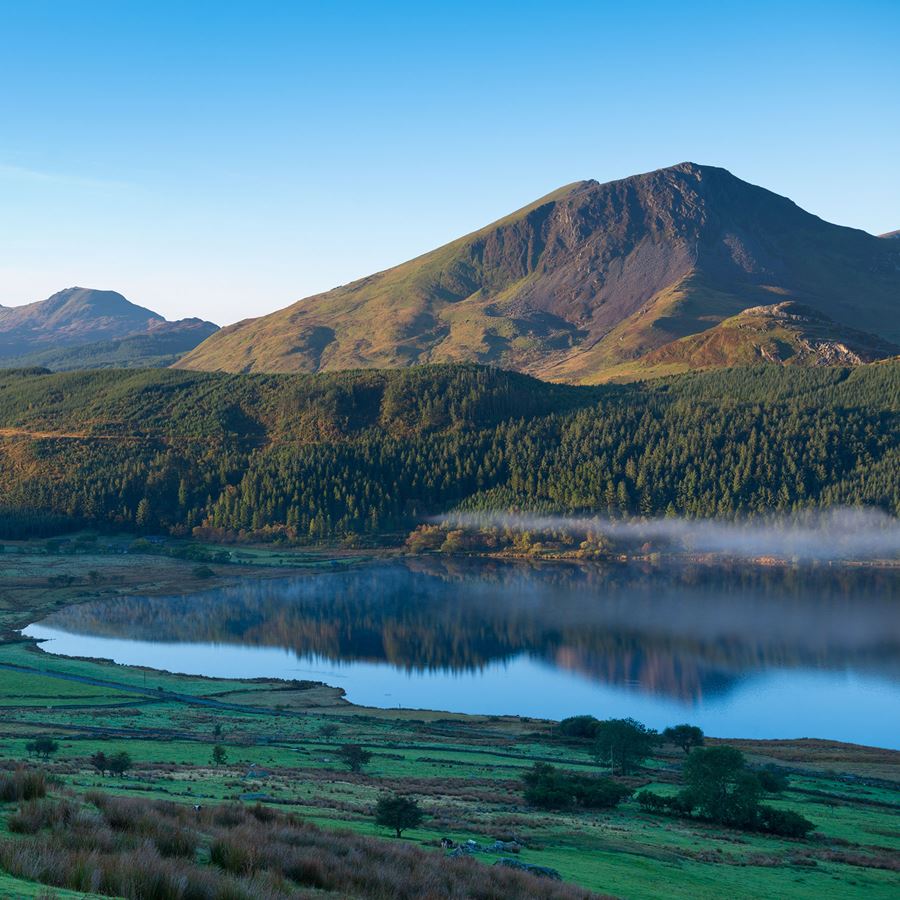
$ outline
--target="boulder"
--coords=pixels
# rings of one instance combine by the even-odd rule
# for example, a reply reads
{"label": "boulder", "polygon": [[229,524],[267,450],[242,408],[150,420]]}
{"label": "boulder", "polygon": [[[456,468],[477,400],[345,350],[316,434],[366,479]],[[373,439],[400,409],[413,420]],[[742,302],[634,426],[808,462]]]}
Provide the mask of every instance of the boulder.
{"label": "boulder", "polygon": [[502,866],[528,872],[534,875],[556,881],[563,881],[562,877],[558,871],[549,867],[525,863],[517,859],[509,858],[503,858],[498,860],[493,864],[496,866]]}

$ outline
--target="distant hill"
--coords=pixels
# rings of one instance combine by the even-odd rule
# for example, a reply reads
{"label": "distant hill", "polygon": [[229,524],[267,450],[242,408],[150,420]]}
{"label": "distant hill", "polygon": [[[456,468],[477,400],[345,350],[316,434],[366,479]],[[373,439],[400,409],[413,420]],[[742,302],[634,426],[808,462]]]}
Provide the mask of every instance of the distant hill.
{"label": "distant hill", "polygon": [[119,293],[75,287],[61,291],[47,299],[17,307],[0,307],[0,367],[39,365],[58,370],[85,368],[152,366],[167,366],[215,332],[219,326],[194,318],[170,322],[157,313],[132,303]]}
{"label": "distant hill", "polygon": [[428,362],[471,361],[494,364],[561,381],[591,381],[608,368],[634,362],[668,343],[707,330],[749,308],[794,300],[832,319],[835,341],[847,326],[900,343],[900,244],[825,222],[783,197],[747,183],[718,167],[683,164],[605,184],[589,180],[569,185],[480,230],[408,262],[328,292],[301,300],[286,309],[222,329],[176,364],[189,369],[269,372],[314,371],[361,367],[398,367]]}

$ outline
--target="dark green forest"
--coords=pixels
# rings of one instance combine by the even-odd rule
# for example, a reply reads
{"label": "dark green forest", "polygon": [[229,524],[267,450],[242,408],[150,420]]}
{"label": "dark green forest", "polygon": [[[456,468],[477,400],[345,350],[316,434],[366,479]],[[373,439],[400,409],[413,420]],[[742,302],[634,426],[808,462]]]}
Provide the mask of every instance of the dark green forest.
{"label": "dark green forest", "polygon": [[469,364],[311,375],[236,375],[164,370],[112,370],[52,374],[40,369],[0,371],[0,536],[8,538],[57,532],[62,523],[175,534],[305,541],[406,530],[427,517],[451,510],[508,510],[629,516],[743,517],[845,505],[867,505],[900,514],[900,363],[890,362],[851,369],[762,366],[690,374],[646,383],[584,387],[548,384],[523,375]]}

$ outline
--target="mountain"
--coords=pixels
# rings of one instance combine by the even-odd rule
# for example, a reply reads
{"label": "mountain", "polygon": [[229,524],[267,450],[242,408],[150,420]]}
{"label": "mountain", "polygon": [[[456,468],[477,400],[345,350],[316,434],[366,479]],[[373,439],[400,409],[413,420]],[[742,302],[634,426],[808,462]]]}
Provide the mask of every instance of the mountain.
{"label": "mountain", "polygon": [[836,323],[822,313],[796,302],[787,302],[750,308],[705,331],[673,341],[632,362],[610,368],[601,375],[602,380],[627,376],[655,377],[702,369],[772,363],[785,365],[828,366],[855,366],[900,355],[900,347],[875,336]]}
{"label": "mountain", "polygon": [[892,239],[896,239],[900,238],[900,230],[894,230],[896,231],[889,232],[881,235],[882,238]]}
{"label": "mountain", "polygon": [[170,322],[157,313],[133,303],[117,292],[74,287],[59,292],[47,299],[16,307],[0,307],[0,366],[39,365],[54,369],[95,368],[111,366],[161,366],[170,364],[217,330],[217,325],[194,318]]}
{"label": "mountain", "polygon": [[900,342],[900,244],[822,221],[783,197],[747,183],[718,167],[683,164],[605,184],[589,180],[569,185],[484,228],[404,264],[299,302],[278,312],[223,328],[178,363],[178,367],[206,370],[278,372],[405,366],[419,363],[467,360],[498,365],[560,381],[590,381],[609,368],[641,357],[670,342],[710,328],[748,308],[793,300],[832,318],[838,330],[846,325]]}

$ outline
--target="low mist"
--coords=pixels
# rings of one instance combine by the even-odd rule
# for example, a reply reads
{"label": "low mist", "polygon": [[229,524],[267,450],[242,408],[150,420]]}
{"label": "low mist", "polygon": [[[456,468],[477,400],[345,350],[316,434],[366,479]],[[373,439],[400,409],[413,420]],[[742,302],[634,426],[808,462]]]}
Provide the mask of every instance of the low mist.
{"label": "low mist", "polygon": [[573,535],[604,535],[615,540],[653,544],[696,553],[715,553],[744,558],[773,557],[793,559],[823,560],[836,559],[889,559],[900,555],[900,520],[874,509],[844,508],[826,512],[740,521],[728,521],[708,519],[661,518],[625,521],[597,517],[537,516],[496,512],[456,514],[443,519],[444,523],[470,527],[501,527],[518,531],[545,532],[566,532]]}

